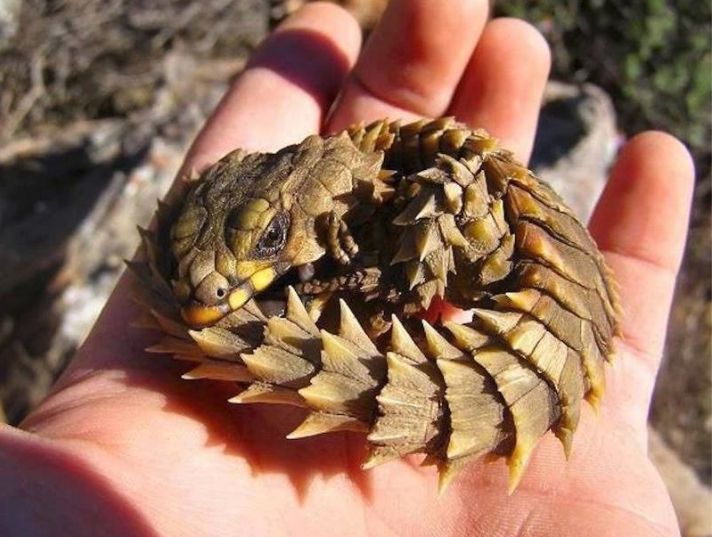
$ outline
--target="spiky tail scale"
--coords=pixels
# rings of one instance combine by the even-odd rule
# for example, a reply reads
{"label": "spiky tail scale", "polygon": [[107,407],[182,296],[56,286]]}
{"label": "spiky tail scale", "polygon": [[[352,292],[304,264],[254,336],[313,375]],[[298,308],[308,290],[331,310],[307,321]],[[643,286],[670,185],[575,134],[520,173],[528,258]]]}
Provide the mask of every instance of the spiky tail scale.
{"label": "spiky tail scale", "polygon": [[[416,326],[394,316],[391,322],[389,347],[379,351],[343,300],[337,334],[321,329],[293,289],[289,288],[286,316],[266,318],[253,301],[210,327],[192,332],[183,325],[160,262],[155,233],[143,231],[145,261],[129,264],[143,282],[137,299],[148,307],[139,325],[164,331],[164,339],[148,350],[169,353],[199,364],[183,378],[233,381],[247,386],[230,401],[238,403],[282,403],[308,408],[308,418],[288,437],[296,438],[345,429],[367,433],[371,451],[364,468],[410,453],[426,453],[426,461],[439,465],[442,487],[470,460],[491,452],[509,457],[510,489],[515,489],[537,440],[551,428],[569,453],[583,397],[596,407],[604,391],[604,363],[613,356],[612,339],[617,332],[618,300],[613,280],[591,237],[558,196],[487,135],[445,118],[402,126],[384,121],[349,129],[349,137],[363,152],[384,151],[384,171],[373,185],[374,198],[388,192],[400,209],[392,224],[402,227],[394,262],[403,263],[414,299],[426,309],[435,295],[474,311],[472,323]],[[394,173],[403,177],[394,192],[388,181]],[[170,220],[165,206],[158,216]]]}

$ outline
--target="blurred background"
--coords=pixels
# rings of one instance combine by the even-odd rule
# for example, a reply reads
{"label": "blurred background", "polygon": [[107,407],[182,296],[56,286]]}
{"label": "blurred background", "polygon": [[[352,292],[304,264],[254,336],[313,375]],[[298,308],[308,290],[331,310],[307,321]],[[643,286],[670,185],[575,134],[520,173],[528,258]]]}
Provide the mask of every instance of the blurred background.
{"label": "blurred background", "polygon": [[[137,244],[136,223],[147,224],[156,202],[173,178],[188,144],[231,80],[242,69],[252,50],[277,23],[307,0],[0,0],[0,397],[3,420],[16,425],[43,396],[90,328],[122,268],[122,259],[130,256]],[[669,485],[685,537],[712,536],[712,344],[712,272],[710,146],[712,68],[710,3],[693,0],[505,0],[493,2],[494,14],[521,17],[536,25],[551,44],[554,64],[533,160],[534,169],[558,188],[581,216],[587,219],[617,148],[628,136],[649,127],[672,132],[686,143],[695,157],[698,177],[686,253],[668,333],[667,349],[650,416],[650,452]],[[376,23],[388,0],[341,0],[367,31]]]}

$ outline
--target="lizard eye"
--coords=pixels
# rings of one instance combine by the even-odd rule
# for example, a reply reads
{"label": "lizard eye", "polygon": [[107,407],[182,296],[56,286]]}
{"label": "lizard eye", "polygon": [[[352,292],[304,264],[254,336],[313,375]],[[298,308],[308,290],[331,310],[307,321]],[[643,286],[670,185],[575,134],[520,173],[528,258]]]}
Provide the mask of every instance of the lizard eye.
{"label": "lizard eye", "polygon": [[260,257],[267,257],[275,254],[283,247],[286,242],[290,220],[288,213],[283,212],[277,214],[263,232],[262,235],[255,248],[255,254]]}

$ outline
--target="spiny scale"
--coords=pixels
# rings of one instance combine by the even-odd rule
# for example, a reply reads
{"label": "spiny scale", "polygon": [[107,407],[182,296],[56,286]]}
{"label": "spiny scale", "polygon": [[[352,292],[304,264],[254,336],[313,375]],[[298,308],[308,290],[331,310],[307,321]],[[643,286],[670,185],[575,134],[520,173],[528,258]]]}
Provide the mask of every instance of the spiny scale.
{"label": "spiny scale", "polygon": [[[156,232],[142,230],[143,260],[128,263],[137,277],[136,300],[146,311],[136,325],[165,333],[148,351],[171,354],[195,364],[182,378],[229,381],[241,389],[230,402],[288,404],[306,408],[308,416],[288,437],[296,438],[343,430],[365,432],[372,451],[362,465],[365,469],[413,452],[425,454],[424,464],[438,465],[441,490],[473,459],[490,453],[507,456],[511,491],[517,486],[538,439],[551,428],[569,455],[583,399],[597,407],[604,392],[604,363],[611,358],[620,313],[615,282],[590,236],[560,198],[482,130],[473,130],[446,118],[403,125],[385,120],[353,127],[339,137],[338,144],[351,143],[366,156],[353,169],[353,192],[349,192],[349,173],[339,172],[337,206],[342,212],[351,196],[370,196],[365,215],[388,212],[395,242],[388,266],[377,267],[381,273],[402,266],[402,293],[407,303],[426,309],[436,295],[474,312],[471,323],[434,325],[412,318],[412,307],[390,317],[390,334],[376,345],[347,303],[340,299],[338,329],[318,318],[331,295],[314,296],[307,308],[293,287],[287,287],[285,315],[267,317],[254,299],[211,326],[191,331],[181,318],[171,285],[169,250],[160,238],[175,220],[181,202],[159,204]],[[182,220],[179,251],[189,251],[192,231]],[[226,167],[252,158],[239,151],[217,165]],[[382,159],[384,167],[376,174],[371,168]],[[185,257],[182,270],[191,265]]]}

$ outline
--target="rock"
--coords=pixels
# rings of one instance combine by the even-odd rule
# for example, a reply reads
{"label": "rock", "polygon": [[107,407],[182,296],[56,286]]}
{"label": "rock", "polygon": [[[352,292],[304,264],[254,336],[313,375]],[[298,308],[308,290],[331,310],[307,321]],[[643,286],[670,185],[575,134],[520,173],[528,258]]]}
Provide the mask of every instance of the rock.
{"label": "rock", "polygon": [[11,39],[16,35],[18,28],[18,22],[21,5],[21,0],[0,0],[0,52],[7,47]]}
{"label": "rock", "polygon": [[531,161],[532,168],[558,191],[583,221],[588,220],[607,180],[608,170],[622,140],[616,129],[616,117],[611,100],[603,90],[591,84],[573,85],[550,81],[547,86]]}
{"label": "rock", "polygon": [[675,452],[664,441],[657,432],[651,428],[649,432],[649,455],[661,474],[671,496],[673,504],[679,520],[682,537],[712,537],[712,491],[701,483],[691,468],[683,462]]}

